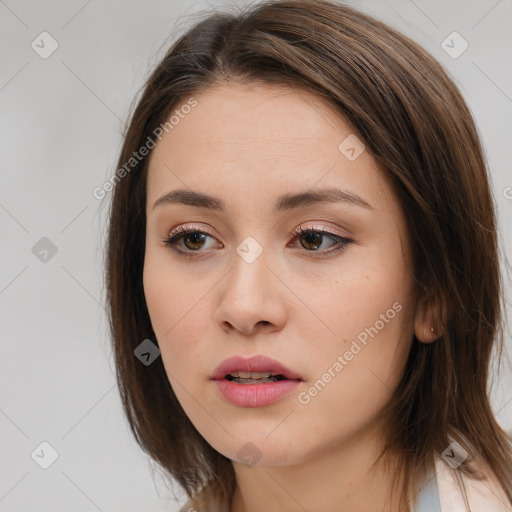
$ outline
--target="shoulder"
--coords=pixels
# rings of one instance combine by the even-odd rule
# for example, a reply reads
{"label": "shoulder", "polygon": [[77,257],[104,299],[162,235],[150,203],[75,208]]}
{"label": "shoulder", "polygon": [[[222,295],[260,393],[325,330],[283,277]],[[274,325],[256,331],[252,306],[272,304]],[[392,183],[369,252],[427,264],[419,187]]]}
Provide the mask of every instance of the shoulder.
{"label": "shoulder", "polygon": [[[487,511],[500,512],[512,512],[512,506],[509,499],[493,474],[481,462],[477,462],[477,467],[484,475],[484,479],[478,480],[450,467],[439,455],[435,455],[435,467],[441,507],[441,512],[465,512],[470,509],[473,512]],[[460,487],[462,481],[467,495],[468,509],[466,506],[466,501]]]}
{"label": "shoulder", "polygon": [[[512,512],[512,506],[506,494],[493,474],[480,462],[476,466],[484,475],[484,479],[478,480],[450,467],[437,453],[434,459],[437,483],[441,508],[441,512],[486,512]],[[179,512],[229,512],[229,508],[226,504],[201,501],[197,498],[189,500],[180,508]],[[460,486],[462,481],[467,496],[468,508]]]}

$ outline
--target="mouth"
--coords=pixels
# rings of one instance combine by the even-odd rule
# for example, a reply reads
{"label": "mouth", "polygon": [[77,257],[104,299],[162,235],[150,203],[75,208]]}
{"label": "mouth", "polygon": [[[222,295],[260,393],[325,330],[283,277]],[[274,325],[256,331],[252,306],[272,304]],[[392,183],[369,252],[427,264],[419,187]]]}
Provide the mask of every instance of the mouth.
{"label": "mouth", "polygon": [[251,408],[269,406],[276,403],[295,392],[304,380],[299,374],[291,370],[275,360],[258,354],[248,359],[238,356],[227,359],[218,366],[211,379],[215,383],[220,395],[229,403],[238,407]]}
{"label": "mouth", "polygon": [[245,384],[255,384],[270,383],[285,380],[292,380],[301,381],[303,380],[299,374],[291,370],[279,362],[275,360],[262,355],[257,355],[250,358],[244,358],[240,356],[236,356],[226,359],[217,367],[212,376],[212,380],[225,380],[236,383]]}
{"label": "mouth", "polygon": [[[227,360],[219,366],[212,379],[221,397],[229,403],[238,407],[265,407],[276,403],[297,391],[303,380],[299,375],[273,360],[259,356],[250,359],[232,358]],[[242,370],[230,368],[243,368]]]}

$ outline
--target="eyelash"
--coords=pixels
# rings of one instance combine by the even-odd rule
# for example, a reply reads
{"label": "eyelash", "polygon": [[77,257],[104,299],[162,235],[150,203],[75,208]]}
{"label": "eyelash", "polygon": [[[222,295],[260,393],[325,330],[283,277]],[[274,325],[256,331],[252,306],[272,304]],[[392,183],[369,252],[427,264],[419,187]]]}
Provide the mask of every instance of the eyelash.
{"label": "eyelash", "polygon": [[[354,240],[344,237],[335,234],[321,229],[315,229],[311,228],[303,229],[302,226],[292,232],[294,238],[306,235],[312,233],[317,233],[327,237],[336,242],[335,248],[319,251],[303,249],[306,252],[320,253],[325,256],[337,253],[345,250],[348,245],[354,242]],[[191,227],[186,227],[180,226],[177,230],[178,232],[170,235],[162,239],[162,242],[172,250],[181,256],[187,258],[197,257],[197,254],[203,253],[206,251],[195,251],[185,250],[178,248],[177,243],[186,236],[190,234],[197,233],[204,234],[214,238],[210,233]]]}

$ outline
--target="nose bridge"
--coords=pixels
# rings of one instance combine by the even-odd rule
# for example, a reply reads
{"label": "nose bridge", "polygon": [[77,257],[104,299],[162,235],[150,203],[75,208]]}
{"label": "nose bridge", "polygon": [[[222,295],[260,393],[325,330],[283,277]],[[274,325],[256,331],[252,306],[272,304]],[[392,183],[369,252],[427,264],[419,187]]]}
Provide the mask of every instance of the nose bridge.
{"label": "nose bridge", "polygon": [[232,274],[230,278],[230,286],[238,292],[250,292],[253,294],[264,292],[265,288],[272,285],[269,279],[270,272],[267,266],[269,262],[269,255],[270,249],[262,244],[254,236],[246,236],[235,248],[235,253],[233,259],[233,267]]}

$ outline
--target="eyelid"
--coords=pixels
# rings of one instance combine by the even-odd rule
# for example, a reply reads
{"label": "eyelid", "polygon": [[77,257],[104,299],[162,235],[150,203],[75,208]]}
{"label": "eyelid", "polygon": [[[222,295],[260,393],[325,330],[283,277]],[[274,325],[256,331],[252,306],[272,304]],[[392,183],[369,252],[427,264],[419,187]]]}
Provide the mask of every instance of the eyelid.
{"label": "eyelid", "polygon": [[[324,232],[327,234],[335,236],[342,238],[349,238],[348,234],[344,234],[337,232],[336,233],[336,229],[320,221],[316,221],[316,223],[311,225],[307,224],[301,224],[291,232],[295,235],[303,233],[301,232],[314,231]],[[314,220],[310,222],[315,222]]]}
{"label": "eyelid", "polygon": [[200,231],[210,235],[210,236],[215,237],[215,235],[207,228],[203,227],[205,226],[191,224],[187,224],[185,225],[179,225],[178,227],[174,228],[168,233],[167,237],[169,238],[181,233],[184,232],[192,231],[192,230],[196,231]]}

